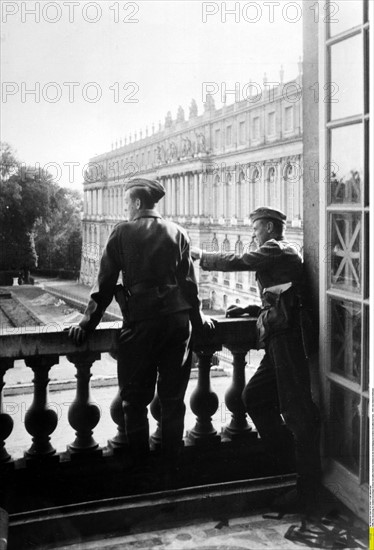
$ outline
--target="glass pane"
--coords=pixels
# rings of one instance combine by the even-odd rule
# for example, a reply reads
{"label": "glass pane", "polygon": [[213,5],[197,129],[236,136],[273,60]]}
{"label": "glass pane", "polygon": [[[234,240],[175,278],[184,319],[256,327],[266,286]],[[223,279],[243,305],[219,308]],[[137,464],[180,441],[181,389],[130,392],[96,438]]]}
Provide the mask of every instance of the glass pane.
{"label": "glass pane", "polygon": [[349,29],[363,23],[363,8],[364,2],[361,0],[335,0],[325,4],[323,7],[325,13],[324,17],[324,21],[330,23],[330,37]]}
{"label": "glass pane", "polygon": [[359,471],[360,443],[360,419],[362,412],[362,405],[361,396],[331,383],[330,404],[330,421],[328,427],[328,437],[331,456],[345,466],[351,470],[354,474],[358,475]]}
{"label": "glass pane", "polygon": [[362,279],[361,269],[362,265],[361,254],[361,214],[357,213],[334,213],[330,215],[331,233],[330,281],[331,287],[342,289],[353,292],[361,292],[362,284],[361,277]]}
{"label": "glass pane", "polygon": [[364,454],[363,461],[362,482],[367,483],[369,480],[369,437],[370,439],[369,430],[370,423],[369,414],[369,401],[363,397],[364,407],[364,418],[363,437],[364,441],[362,443]]}
{"label": "glass pane", "polygon": [[370,323],[369,306],[364,304],[364,321],[363,342],[364,346],[363,347],[363,389],[364,391],[368,390],[369,380],[369,353],[370,339],[369,341],[370,333]]}
{"label": "glass pane", "polygon": [[332,299],[330,303],[331,309],[331,321],[330,334],[331,344],[330,348],[331,358],[331,370],[350,380],[360,384],[361,380],[361,306],[349,301],[340,301]]}
{"label": "glass pane", "polygon": [[332,203],[360,203],[362,199],[362,189],[364,160],[363,143],[364,141],[362,124],[354,124],[331,130],[330,136],[331,140],[330,164],[331,168],[330,177],[330,190]]}
{"label": "glass pane", "polygon": [[364,40],[365,62],[364,78],[365,86],[365,113],[369,113],[370,105],[370,47],[369,34],[369,30],[364,30]]}
{"label": "glass pane", "polygon": [[326,91],[325,101],[330,103],[331,109],[331,119],[336,119],[363,113],[364,108],[363,104],[364,96],[363,82],[364,78],[363,63],[363,44],[361,35],[356,35],[334,45],[330,48],[331,62],[331,88]]}

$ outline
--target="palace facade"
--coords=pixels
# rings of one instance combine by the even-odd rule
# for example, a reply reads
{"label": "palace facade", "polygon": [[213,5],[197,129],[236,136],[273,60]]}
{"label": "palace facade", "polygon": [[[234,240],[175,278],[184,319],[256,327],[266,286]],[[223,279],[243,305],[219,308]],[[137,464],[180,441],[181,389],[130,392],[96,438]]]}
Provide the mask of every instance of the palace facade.
{"label": "palace facade", "polygon": [[[161,214],[186,228],[193,244],[212,251],[234,251],[239,254],[253,245],[248,213],[259,206],[265,205],[284,210],[288,218],[287,237],[301,252],[303,246],[302,219],[303,211],[302,136],[302,69],[295,80],[284,83],[281,70],[279,83],[271,88],[264,83],[264,89],[244,99],[217,109],[212,95],[208,95],[202,112],[199,116],[196,101],[192,100],[187,120],[183,108],[179,107],[176,120],[168,112],[164,125],[145,133],[140,132],[112,146],[112,150],[91,159],[84,183],[83,245],[80,280],[86,284],[93,284],[103,248],[110,232],[116,224],[124,219],[124,184],[130,177],[139,176],[161,179],[166,189],[166,195],[158,205]],[[199,272],[198,276],[201,296],[205,307],[220,310],[229,304],[258,300],[254,273],[211,273]]]}

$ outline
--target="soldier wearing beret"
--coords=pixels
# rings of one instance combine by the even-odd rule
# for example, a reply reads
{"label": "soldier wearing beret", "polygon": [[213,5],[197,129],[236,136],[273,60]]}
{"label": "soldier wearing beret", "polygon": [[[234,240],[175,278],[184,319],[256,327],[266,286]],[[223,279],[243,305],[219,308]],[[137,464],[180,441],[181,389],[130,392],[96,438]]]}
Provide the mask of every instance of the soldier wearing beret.
{"label": "soldier wearing beret", "polygon": [[[136,177],[127,183],[125,192],[128,220],[118,224],[109,236],[101,260],[96,283],[92,291],[88,305],[79,326],[70,328],[69,336],[79,345],[97,326],[103,314],[115,295],[121,307],[124,319],[119,338],[118,357],[118,378],[130,451],[136,463],[146,460],[149,450],[149,429],[147,415],[147,406],[154,398],[156,379],[161,408],[162,451],[171,462],[177,455],[183,438],[185,408],[184,397],[189,377],[191,364],[190,342],[191,326],[196,329],[213,328],[213,322],[202,314],[192,260],[190,254],[189,238],[183,228],[172,222],[165,220],[155,209],[155,204],[165,195],[165,189],[159,181]],[[116,285],[120,274],[122,278],[122,285]]]}
{"label": "soldier wearing beret", "polygon": [[260,345],[265,348],[265,354],[258,369],[245,388],[242,396],[247,412],[252,419],[274,464],[281,469],[280,459],[286,444],[281,415],[293,436],[297,474],[297,486],[295,490],[277,499],[273,504],[273,508],[283,513],[295,511],[311,511],[316,505],[317,489],[320,478],[319,433],[319,412],[312,399],[306,349],[306,336],[302,330],[302,319],[300,315],[302,303],[301,288],[303,273],[303,261],[296,248],[286,241],[284,236],[286,217],[283,212],[262,206],[251,213],[250,218],[253,225],[253,235],[259,246],[256,251],[250,251],[241,255],[209,253],[193,248],[191,252],[194,259],[200,259],[200,265],[204,270],[223,271],[255,271],[263,308],[251,304],[246,308],[232,306],[227,309],[227,317],[237,317],[247,314],[258,317],[257,323]]}

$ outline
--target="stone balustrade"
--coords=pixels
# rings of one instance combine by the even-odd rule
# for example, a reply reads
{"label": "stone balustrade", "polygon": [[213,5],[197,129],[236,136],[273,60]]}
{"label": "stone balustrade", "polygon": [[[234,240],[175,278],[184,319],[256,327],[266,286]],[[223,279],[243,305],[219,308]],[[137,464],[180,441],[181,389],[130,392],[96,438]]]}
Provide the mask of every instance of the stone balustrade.
{"label": "stone balustrade", "polygon": [[[12,368],[15,360],[23,359],[34,375],[33,382],[34,386],[33,401],[25,415],[25,427],[31,438],[31,444],[24,454],[26,461],[59,461],[59,456],[53,446],[53,434],[58,421],[56,412],[48,404],[48,386],[50,370],[58,363],[60,356],[65,356],[76,366],[76,396],[68,411],[68,420],[72,430],[72,441],[68,447],[68,453],[71,457],[82,456],[101,456],[103,452],[94,438],[94,430],[100,420],[100,408],[91,400],[90,393],[91,368],[94,362],[100,360],[101,353],[109,352],[115,356],[119,323],[102,323],[84,345],[78,347],[69,339],[66,331],[57,331],[53,328],[41,327],[6,329],[1,333],[0,382],[0,463],[14,462],[6,449],[6,440],[13,430],[13,418],[1,408],[5,374],[7,370]],[[219,319],[212,337],[203,339],[195,338],[194,350],[198,358],[198,382],[190,400],[191,411],[196,415],[196,425],[186,433],[186,445],[217,445],[224,439],[246,438],[250,432],[240,394],[245,386],[245,356],[248,350],[256,348],[255,319]],[[209,384],[213,353],[222,349],[222,345],[230,350],[233,357],[233,376],[225,396],[226,407],[231,413],[231,421],[220,435],[212,426],[212,417],[218,409],[218,397]],[[111,416],[113,420],[113,436],[108,442],[107,452],[126,451],[126,438],[120,398],[118,393],[111,406]],[[156,420],[160,421],[160,408],[157,393],[151,405],[151,413]],[[150,439],[157,448],[159,439],[159,427]]]}

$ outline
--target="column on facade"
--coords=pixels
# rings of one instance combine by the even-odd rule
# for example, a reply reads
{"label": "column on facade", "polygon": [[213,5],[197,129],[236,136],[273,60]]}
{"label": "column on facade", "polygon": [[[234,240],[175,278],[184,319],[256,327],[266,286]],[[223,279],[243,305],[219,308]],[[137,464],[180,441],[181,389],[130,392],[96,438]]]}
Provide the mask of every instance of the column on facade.
{"label": "column on facade", "polygon": [[277,203],[276,201],[276,208],[282,209],[283,204],[282,199],[282,182],[280,166],[279,158],[274,164],[273,166],[274,170],[274,184]]}
{"label": "column on facade", "polygon": [[[161,198],[159,202],[157,204],[157,209],[162,216],[164,209],[164,204],[165,198]],[[164,179],[161,177],[160,176],[159,180],[162,185],[166,188]]]}
{"label": "column on facade", "polygon": [[184,215],[184,178],[183,174],[179,175],[178,176],[178,215]]}
{"label": "column on facade", "polygon": [[189,201],[189,206],[188,208],[189,216],[193,216],[194,214],[194,174],[190,172],[189,177],[189,189],[188,193]]}
{"label": "column on facade", "polygon": [[97,188],[93,189],[93,214],[96,215],[97,213]]}
{"label": "column on facade", "polygon": [[218,216],[219,218],[224,216],[224,212],[225,204],[224,197],[225,187],[224,183],[223,178],[220,178],[220,180],[218,183],[218,205],[219,203],[218,210]]}
{"label": "column on facade", "polygon": [[179,212],[179,178],[177,174],[175,177],[174,175],[174,190],[175,188],[174,199],[175,201],[173,207],[174,215],[178,216]]}
{"label": "column on facade", "polygon": [[199,181],[198,183],[199,178],[199,174],[195,171],[193,174],[193,212],[194,216],[198,216],[199,214],[199,194],[198,196],[199,190]]}
{"label": "column on facade", "polygon": [[101,217],[103,214],[103,188],[100,188],[98,191],[98,213]]}
{"label": "column on facade", "polygon": [[294,195],[295,200],[294,202],[295,206],[294,207],[294,218],[302,218],[302,173],[301,160],[300,156],[296,156],[294,163]]}
{"label": "column on facade", "polygon": [[220,176],[212,174],[211,177],[213,179],[213,183],[212,204],[212,208],[211,213],[214,218],[218,218],[220,214],[219,213],[219,188],[220,184],[219,177]]}
{"label": "column on facade", "polygon": [[170,207],[171,193],[169,179],[168,177],[165,177],[164,182],[166,195],[165,198],[165,205],[164,214],[167,216],[171,215],[170,214]]}
{"label": "column on facade", "polygon": [[282,211],[286,212],[285,207],[285,196],[284,183],[282,169],[282,159],[278,159],[275,169],[276,186],[277,185],[278,186],[279,206]]}
{"label": "column on facade", "polygon": [[280,170],[281,186],[283,194],[283,200],[282,207],[283,205],[282,211],[286,214],[288,219],[289,213],[289,194],[288,183],[286,175],[287,159],[283,158],[280,165]]}
{"label": "column on facade", "polygon": [[236,195],[237,191],[237,177],[236,170],[232,171],[230,171],[230,175],[231,177],[229,183],[230,194],[229,215],[230,218],[234,216],[238,216],[237,212],[238,208],[238,203]]}
{"label": "column on facade", "polygon": [[120,214],[122,218],[124,216],[125,206],[125,187],[123,182],[121,185],[121,210]]}
{"label": "column on facade", "polygon": [[100,227],[99,223],[96,223],[95,226],[95,248],[96,262],[98,262],[100,258]]}
{"label": "column on facade", "polygon": [[91,216],[93,213],[93,190],[91,189],[89,190],[90,202],[90,212],[89,212]]}
{"label": "column on facade", "polygon": [[204,179],[205,177],[202,172],[199,172],[198,177],[198,208],[197,215],[200,216],[205,216],[206,211],[207,207],[205,203],[204,183]]}
{"label": "column on facade", "polygon": [[87,211],[87,190],[84,190],[83,197],[84,195],[83,208],[83,212],[85,216],[88,212]]}
{"label": "column on facade", "polygon": [[230,205],[230,188],[228,180],[228,175],[226,171],[225,175],[224,190],[224,218],[228,218],[229,217]]}
{"label": "column on facade", "polygon": [[175,216],[176,214],[176,180],[175,176],[172,176],[171,179],[171,207],[170,214],[171,216]]}
{"label": "column on facade", "polygon": [[250,181],[248,175],[244,174],[244,178],[243,178],[241,186],[242,186],[242,195],[241,197],[242,207],[241,209],[243,218],[247,217],[250,212],[250,192],[249,194],[250,186]]}
{"label": "column on facade", "polygon": [[264,162],[263,161],[260,165],[260,183],[259,194],[260,204],[266,205],[267,200],[266,193],[266,176],[265,169],[266,171],[266,166]]}
{"label": "column on facade", "polygon": [[181,177],[184,177],[184,214],[185,216],[189,216],[190,215],[189,210],[189,174],[183,174],[185,175]]}
{"label": "column on facade", "polygon": [[240,172],[238,172],[237,174],[236,172],[235,183],[235,207],[234,214],[237,218],[242,219],[243,217],[243,183],[241,179],[240,178]]}
{"label": "column on facade", "polygon": [[178,216],[183,215],[184,207],[184,180],[183,175],[178,175],[178,188],[177,186],[178,192],[177,202],[178,206]]}
{"label": "column on facade", "polygon": [[163,209],[162,211],[164,216],[167,216],[168,214],[168,207],[169,195],[168,178],[166,177],[163,178],[163,182],[165,189],[165,196],[162,200],[163,205]]}

